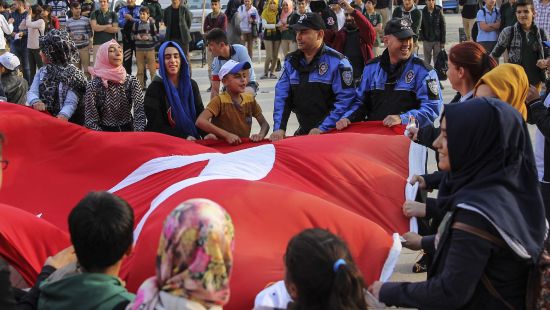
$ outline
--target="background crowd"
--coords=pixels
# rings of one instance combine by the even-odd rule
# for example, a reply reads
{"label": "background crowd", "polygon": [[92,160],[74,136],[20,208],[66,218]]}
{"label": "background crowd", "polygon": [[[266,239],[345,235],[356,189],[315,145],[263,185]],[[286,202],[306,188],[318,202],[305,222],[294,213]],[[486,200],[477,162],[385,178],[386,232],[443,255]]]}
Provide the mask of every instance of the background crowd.
{"label": "background crowd", "polygon": [[[294,112],[300,125],[294,135],[319,134],[348,127],[352,122],[379,121],[386,126],[406,125],[409,138],[438,152],[438,171],[410,179],[422,190],[417,200],[403,203],[404,216],[421,218],[420,232],[403,234],[403,246],[426,253],[415,268],[429,273],[426,281],[415,283],[365,283],[344,241],[324,229],[308,229],[289,240],[284,259],[286,271],[284,280],[259,292],[255,307],[299,309],[363,309],[381,304],[420,308],[503,309],[530,309],[545,299],[530,285],[539,280],[539,266],[544,255],[550,206],[550,175],[545,168],[550,161],[546,147],[550,139],[550,100],[545,94],[550,50],[546,43],[550,22],[550,1],[513,0],[499,5],[495,0],[463,1],[464,41],[444,52],[446,31],[445,14],[436,1],[428,0],[421,11],[413,0],[392,3],[388,1],[267,1],[231,0],[223,13],[219,1],[211,0],[212,11],[203,22],[204,39],[210,71],[210,101],[205,107],[189,63],[189,50],[194,42],[190,31],[192,16],[185,3],[175,0],[165,9],[152,0],[137,5],[131,0],[115,14],[107,0],[100,0],[98,9],[89,1],[67,3],[61,0],[31,5],[19,0],[0,15],[0,28],[7,37],[0,59],[1,90],[8,102],[23,105],[97,131],[155,131],[189,140],[222,139],[229,143],[285,139],[289,115]],[[131,251],[134,216],[130,205],[112,194],[98,192],[87,195],[68,216],[72,246],[47,260],[35,286],[28,293],[0,286],[6,308],[45,309],[75,308],[142,309],[218,309],[228,302],[234,231],[230,215],[216,203],[202,199],[186,201],[169,215],[159,242],[156,276],[144,282],[135,296],[127,291],[118,276],[121,262]],[[262,79],[276,79],[272,132],[255,97]],[[266,56],[262,75],[257,76],[252,59],[255,43],[265,46]],[[443,105],[440,79],[448,79],[457,96],[448,104]],[[526,123],[538,126],[534,152]],[[252,134],[252,117],[260,124],[260,132]],[[437,197],[426,199],[424,193],[438,188]],[[138,64],[137,76],[132,74],[133,56]],[[424,60],[416,56],[422,44]],[[6,170],[8,161],[2,159],[2,168]]]}

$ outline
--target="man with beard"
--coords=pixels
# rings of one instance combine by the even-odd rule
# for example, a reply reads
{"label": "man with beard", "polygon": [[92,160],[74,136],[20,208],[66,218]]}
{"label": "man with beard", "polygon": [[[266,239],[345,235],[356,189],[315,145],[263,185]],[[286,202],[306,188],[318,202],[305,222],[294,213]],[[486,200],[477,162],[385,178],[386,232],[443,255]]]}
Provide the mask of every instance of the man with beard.
{"label": "man with beard", "polygon": [[382,121],[384,125],[389,127],[402,124],[406,125],[414,119],[422,127],[432,123],[438,117],[442,102],[442,97],[436,72],[421,59],[412,54],[414,32],[411,27],[411,23],[408,19],[394,18],[386,24],[383,39],[386,49],[381,56],[375,58],[365,66],[360,84],[357,89],[355,99],[351,107],[336,124],[337,129],[345,128],[351,123],[365,120]]}
{"label": "man with beard", "polygon": [[275,97],[273,117],[274,121],[274,128],[269,140],[276,141],[285,138],[287,123],[291,112],[295,113],[299,124],[299,128],[294,135],[320,134],[334,128],[336,121],[340,119],[353,101],[355,94],[353,79],[353,69],[345,56],[324,44],[325,25],[321,16],[315,13],[307,13],[300,16],[299,20],[291,26],[296,32],[298,50],[288,54],[285,60],[283,72],[275,88]]}
{"label": "man with beard", "polygon": [[355,9],[345,0],[340,0],[339,5],[344,9],[345,15],[345,23],[343,28],[337,32],[327,32],[325,35],[325,42],[333,48],[346,56],[349,60],[353,68],[353,75],[354,81],[359,82],[363,71],[364,65],[373,58],[373,45],[376,38],[376,32],[373,26],[361,12]]}

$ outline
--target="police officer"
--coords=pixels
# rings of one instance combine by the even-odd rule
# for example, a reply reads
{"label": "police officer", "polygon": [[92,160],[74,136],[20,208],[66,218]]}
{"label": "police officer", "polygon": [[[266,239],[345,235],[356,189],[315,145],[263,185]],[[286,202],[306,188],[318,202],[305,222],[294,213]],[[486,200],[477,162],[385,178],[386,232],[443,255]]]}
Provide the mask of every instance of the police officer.
{"label": "police officer", "polygon": [[336,125],[337,129],[345,128],[351,123],[366,120],[382,120],[385,126],[393,126],[401,124],[408,124],[410,119],[414,118],[420,127],[430,124],[438,117],[442,102],[442,96],[439,87],[439,81],[435,70],[418,57],[412,54],[414,33],[409,19],[393,18],[385,25],[383,41],[387,48],[381,56],[375,58],[366,65],[363,71],[362,79],[356,93],[356,97],[350,109]]}
{"label": "police officer", "polygon": [[340,53],[323,44],[325,26],[321,17],[314,13],[307,13],[300,16],[299,20],[291,28],[296,31],[296,38],[298,50],[289,54],[285,59],[283,72],[275,88],[274,119],[274,131],[270,138],[271,142],[284,138],[289,117],[291,112],[295,113],[298,120],[299,128],[294,135],[319,134],[334,127],[336,123],[349,108],[355,96],[352,67],[347,59]]}

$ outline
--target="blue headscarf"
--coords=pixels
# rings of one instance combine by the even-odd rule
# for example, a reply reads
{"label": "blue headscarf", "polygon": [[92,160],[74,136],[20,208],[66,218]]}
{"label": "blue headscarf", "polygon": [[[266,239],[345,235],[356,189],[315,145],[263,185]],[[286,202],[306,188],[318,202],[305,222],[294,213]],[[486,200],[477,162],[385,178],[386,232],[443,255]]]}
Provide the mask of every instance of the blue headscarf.
{"label": "blue headscarf", "polygon": [[[188,63],[182,48],[175,42],[168,41],[160,45],[158,61],[159,60],[160,77],[162,78],[164,86],[171,109],[176,126],[178,130],[186,135],[190,135],[196,138],[200,138],[198,131],[195,125],[196,113]],[[168,46],[172,46],[178,49],[180,56],[182,60],[179,72],[179,83],[177,89],[169,79],[166,72],[164,56],[165,50]]]}

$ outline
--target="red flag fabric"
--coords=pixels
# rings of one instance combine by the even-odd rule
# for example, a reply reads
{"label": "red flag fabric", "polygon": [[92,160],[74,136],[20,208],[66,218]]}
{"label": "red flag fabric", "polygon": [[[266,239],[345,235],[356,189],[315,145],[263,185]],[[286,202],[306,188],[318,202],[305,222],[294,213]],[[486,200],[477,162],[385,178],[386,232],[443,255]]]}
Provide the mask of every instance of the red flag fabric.
{"label": "red flag fabric", "polygon": [[[14,206],[23,211],[15,212],[13,216],[27,219],[17,232],[0,224],[3,245],[0,252],[24,274],[30,284],[46,257],[69,245],[67,234],[67,214],[88,191],[109,190],[128,201],[134,209],[136,220],[134,253],[124,261],[121,276],[131,291],[135,291],[145,278],[153,276],[156,251],[164,219],[173,208],[189,198],[208,198],[222,205],[232,217],[235,224],[235,266],[231,280],[231,299],[227,309],[252,308],[254,297],[266,284],[284,278],[283,254],[288,240],[302,229],[313,227],[327,228],[346,240],[367,282],[390,277],[401,243],[391,234],[409,232],[410,222],[402,215],[401,206],[405,198],[406,178],[422,166],[422,156],[402,133],[404,128],[386,128],[374,122],[351,126],[349,132],[290,138],[274,143],[247,143],[237,146],[230,146],[220,141],[195,143],[155,133],[108,133],[91,131],[16,105],[0,103],[0,131],[5,134],[4,157],[10,161],[0,193],[0,202]],[[43,239],[57,241],[48,248],[41,248],[37,243]],[[15,233],[26,235],[25,239],[10,241]],[[12,209],[0,205],[0,215]],[[38,235],[42,236],[32,242],[25,242]],[[27,263],[14,264],[21,260]]]}

